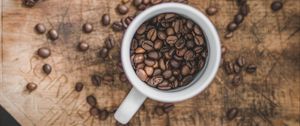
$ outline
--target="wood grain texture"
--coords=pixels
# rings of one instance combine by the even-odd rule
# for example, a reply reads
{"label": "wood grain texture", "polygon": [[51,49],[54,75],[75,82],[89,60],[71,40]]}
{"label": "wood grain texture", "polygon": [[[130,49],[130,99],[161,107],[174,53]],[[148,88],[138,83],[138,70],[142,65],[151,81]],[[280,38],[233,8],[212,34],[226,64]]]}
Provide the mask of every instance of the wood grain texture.
{"label": "wood grain texture", "polygon": [[[18,122],[25,126],[51,126],[70,125],[74,126],[89,125],[115,125],[115,120],[111,115],[106,121],[100,121],[90,116],[89,107],[85,100],[86,95],[94,94],[97,98],[99,107],[109,109],[118,106],[131,88],[130,83],[121,83],[118,78],[119,72],[116,67],[119,59],[118,51],[120,47],[122,33],[115,33],[108,27],[101,26],[100,21],[102,13],[109,13],[113,20],[118,20],[122,17],[115,12],[115,6],[121,2],[117,0],[46,0],[39,3],[33,8],[22,8],[20,0],[1,0],[1,17],[0,86],[0,104],[14,116]],[[218,126],[222,125],[229,126],[300,126],[300,120],[300,35],[300,0],[285,0],[283,9],[275,13],[271,12],[270,5],[273,0],[249,0],[250,13],[234,34],[233,38],[227,40],[223,39],[226,27],[238,10],[234,0],[189,0],[189,4],[203,12],[208,6],[212,5],[219,8],[219,12],[214,16],[209,17],[215,25],[221,37],[222,44],[229,49],[224,59],[233,60],[240,56],[248,57],[247,62],[256,64],[259,70],[254,74],[243,73],[243,83],[238,87],[233,87],[229,84],[231,76],[225,75],[224,70],[220,68],[216,77],[209,88],[194,98],[175,104],[175,109],[168,114],[159,117],[152,112],[157,102],[149,99],[145,103],[145,107],[138,112],[129,123],[134,126]],[[115,37],[117,45],[110,54],[108,61],[99,59],[96,54],[103,45],[103,41],[110,33]],[[48,29],[53,28],[59,31],[60,39],[54,43],[46,39],[45,35],[37,35],[32,28],[38,23],[44,23]],[[115,79],[114,83],[102,85],[96,89],[89,80],[92,73],[98,73],[102,75],[106,73],[114,75]],[[41,59],[36,54],[36,50],[40,47],[49,47],[52,51],[52,56],[46,59]],[[226,111],[232,107],[237,107],[240,111],[237,118],[229,122],[225,117]],[[90,44],[91,49],[84,53],[76,51],[76,44],[83,40]],[[81,33],[81,25],[86,22],[94,24],[96,30],[90,34]],[[28,82],[34,82],[38,84],[38,89],[30,94],[23,89]],[[48,76],[42,73],[41,68],[44,63],[50,63],[53,67],[52,73]],[[85,82],[84,90],[80,93],[74,92],[74,86],[77,81]],[[135,12],[132,5],[128,16]]]}

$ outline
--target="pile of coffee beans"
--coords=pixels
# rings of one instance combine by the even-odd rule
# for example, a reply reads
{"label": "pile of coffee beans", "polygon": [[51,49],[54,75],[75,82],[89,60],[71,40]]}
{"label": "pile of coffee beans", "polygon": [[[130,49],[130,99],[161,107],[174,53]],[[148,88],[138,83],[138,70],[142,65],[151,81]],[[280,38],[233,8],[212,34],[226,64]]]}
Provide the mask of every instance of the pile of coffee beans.
{"label": "pile of coffee beans", "polygon": [[142,81],[146,82],[149,86],[164,90],[174,89],[189,84],[193,79],[196,74],[203,69],[208,54],[206,42],[203,34],[201,28],[192,21],[181,16],[173,13],[167,13],[165,14],[161,14],[143,23],[138,29],[132,41],[130,53],[133,67],[135,70],[137,75]]}

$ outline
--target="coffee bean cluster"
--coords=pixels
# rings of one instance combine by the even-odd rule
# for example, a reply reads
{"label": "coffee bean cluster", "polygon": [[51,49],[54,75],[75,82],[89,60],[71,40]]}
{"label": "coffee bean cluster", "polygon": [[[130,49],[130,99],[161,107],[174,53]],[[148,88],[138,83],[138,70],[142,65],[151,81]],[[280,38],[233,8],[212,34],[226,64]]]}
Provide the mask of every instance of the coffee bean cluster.
{"label": "coffee bean cluster", "polygon": [[130,53],[133,67],[135,70],[137,75],[142,81],[146,82],[149,86],[164,90],[174,89],[188,84],[192,81],[194,77],[203,67],[205,63],[207,55],[207,47],[205,39],[203,34],[201,28],[192,21],[181,16],[173,13],[168,13],[164,14],[161,14],[147,21],[140,26],[137,31],[132,41]]}
{"label": "coffee bean cluster", "polygon": [[247,5],[247,0],[236,0],[237,2],[238,8],[239,6],[239,10],[238,12],[234,17],[233,21],[230,22],[227,26],[227,32],[225,36],[225,38],[231,38],[233,36],[232,32],[234,32],[238,27],[244,20],[244,19],[248,14],[250,10],[248,3]]}
{"label": "coffee bean cluster", "polygon": [[91,106],[90,111],[89,109],[90,115],[91,115],[101,120],[106,120],[108,117],[110,113],[108,110],[104,109],[99,109],[97,101],[94,95],[90,95],[86,97],[86,99],[87,103]]}
{"label": "coffee bean cluster", "polygon": [[242,82],[242,72],[243,70],[247,72],[248,73],[255,73],[257,68],[256,65],[252,64],[247,64],[245,58],[241,56],[237,58],[235,62],[225,61],[224,62],[224,66],[225,72],[229,75],[233,74],[233,76],[231,82],[232,86],[239,86]]}

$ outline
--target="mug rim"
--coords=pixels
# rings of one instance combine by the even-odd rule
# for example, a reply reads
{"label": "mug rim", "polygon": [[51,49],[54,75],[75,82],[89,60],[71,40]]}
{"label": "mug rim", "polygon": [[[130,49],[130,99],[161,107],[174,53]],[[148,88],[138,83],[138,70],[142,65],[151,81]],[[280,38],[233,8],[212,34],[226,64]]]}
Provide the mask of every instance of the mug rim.
{"label": "mug rim", "polygon": [[[220,40],[217,32],[214,26],[208,18],[202,13],[196,9],[190,6],[184,4],[176,3],[163,3],[158,5],[153,6],[147,9],[138,15],[131,23],[127,29],[125,33],[122,41],[121,54],[121,58],[124,71],[128,79],[134,87],[141,93],[150,98],[158,101],[167,102],[176,102],[184,100],[192,97],[203,91],[211,82],[215,76],[217,72],[219,65],[221,57]],[[143,23],[149,19],[158,15],[162,13],[175,13],[181,15],[190,19],[194,21],[198,25],[199,25],[203,32],[205,36],[208,49],[207,65],[203,72],[201,77],[195,78],[194,79],[195,83],[189,86],[182,90],[174,91],[170,92],[156,89],[151,87],[141,80],[138,77],[135,72],[131,63],[130,57],[130,49],[132,40],[136,31],[140,26]]]}

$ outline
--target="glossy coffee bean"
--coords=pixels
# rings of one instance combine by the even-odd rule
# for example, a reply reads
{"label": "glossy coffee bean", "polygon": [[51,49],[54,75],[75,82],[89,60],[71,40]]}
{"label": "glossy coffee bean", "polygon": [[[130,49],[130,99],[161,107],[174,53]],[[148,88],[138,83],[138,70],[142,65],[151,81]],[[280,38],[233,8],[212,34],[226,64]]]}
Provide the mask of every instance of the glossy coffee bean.
{"label": "glossy coffee bean", "polygon": [[45,74],[46,72],[47,75],[51,73],[52,69],[51,65],[47,64],[44,64],[42,68]]}
{"label": "glossy coffee bean", "polygon": [[35,26],[35,30],[38,34],[42,34],[46,32],[46,28],[44,24],[40,23],[39,23]]}
{"label": "glossy coffee bean", "polygon": [[26,89],[30,92],[31,92],[37,89],[38,86],[36,86],[38,85],[32,82],[31,82],[26,85]]}
{"label": "glossy coffee bean", "polygon": [[229,109],[226,113],[226,117],[228,120],[232,120],[238,115],[239,111],[237,108],[233,108]]}
{"label": "glossy coffee bean", "polygon": [[91,80],[92,84],[96,86],[100,86],[102,81],[102,79],[99,75],[95,74],[91,76]]}
{"label": "glossy coffee bean", "polygon": [[82,82],[77,82],[75,85],[75,91],[79,92],[82,91],[82,90],[84,86]]}
{"label": "glossy coffee bean", "polygon": [[50,49],[46,47],[41,47],[43,48],[39,48],[37,52],[37,53],[40,57],[45,58],[49,57],[51,54],[51,53]]}
{"label": "glossy coffee bean", "polygon": [[83,32],[87,33],[91,33],[93,30],[93,25],[89,23],[85,23],[82,27]]}
{"label": "glossy coffee bean", "polygon": [[111,20],[109,15],[107,14],[103,14],[101,20],[102,25],[104,26],[108,26],[109,25]]}
{"label": "glossy coffee bean", "polygon": [[90,95],[86,97],[86,99],[87,103],[91,106],[96,106],[97,105],[97,101],[95,97],[92,95]]}
{"label": "glossy coffee bean", "polygon": [[53,29],[50,29],[47,34],[48,38],[53,41],[58,39],[59,37],[59,35],[57,31]]}
{"label": "glossy coffee bean", "polygon": [[218,10],[216,7],[210,6],[212,7],[210,7],[206,9],[206,13],[211,16],[216,14]]}
{"label": "glossy coffee bean", "polygon": [[142,69],[137,69],[136,72],[137,76],[143,81],[146,81],[148,78],[147,73]]}
{"label": "glossy coffee bean", "polygon": [[123,15],[127,13],[128,13],[129,9],[126,5],[120,4],[118,5],[117,6],[117,10],[119,14]]}
{"label": "glossy coffee bean", "polygon": [[84,42],[80,42],[77,47],[79,51],[83,51],[83,52],[88,50],[89,49],[89,45],[88,44]]}
{"label": "glossy coffee bean", "polygon": [[277,11],[281,9],[282,9],[283,5],[283,3],[281,1],[277,0],[275,1],[271,4],[271,8],[273,11]]}

